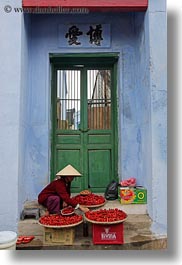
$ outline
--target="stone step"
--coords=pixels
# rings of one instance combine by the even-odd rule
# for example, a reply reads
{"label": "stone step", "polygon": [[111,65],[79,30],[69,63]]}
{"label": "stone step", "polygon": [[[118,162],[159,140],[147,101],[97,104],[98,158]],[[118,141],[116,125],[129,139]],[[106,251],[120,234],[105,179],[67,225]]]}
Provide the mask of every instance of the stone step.
{"label": "stone step", "polygon": [[[38,220],[29,218],[19,221],[18,228],[18,235],[34,235],[35,239],[28,244],[22,244],[17,246],[17,249],[74,249],[72,250],[81,249],[91,249],[95,250],[104,249],[165,249],[167,245],[167,238],[154,235],[151,231],[151,227],[152,221],[147,213],[147,205],[143,204],[139,205],[132,204],[128,205],[121,205],[118,199],[114,201],[107,201],[104,206],[98,208],[109,209],[118,208],[126,212],[129,215],[124,223],[124,232],[123,234],[125,243],[122,245],[102,245],[98,246],[93,244],[93,239],[92,224],[88,222],[88,237],[83,237],[83,223],[78,226],[74,227],[75,231],[75,238],[73,246],[67,246],[59,245],[56,247],[44,245],[43,240],[44,231],[44,227],[38,224]],[[39,209],[42,216],[45,212],[45,208],[38,204],[36,200],[34,201],[29,201],[24,204],[24,209]],[[82,213],[78,211],[78,214]]]}
{"label": "stone step", "polygon": [[[106,201],[105,205],[99,208],[100,209],[109,209],[118,208],[124,211],[128,214],[128,218],[127,219],[124,223],[124,233],[127,241],[127,237],[131,237],[129,236],[134,233],[135,235],[135,231],[140,230],[150,231],[151,221],[148,215],[147,214],[147,205],[145,204],[140,204],[136,205],[136,204],[121,205],[119,201],[120,200],[115,200],[111,201]],[[44,229],[41,225],[38,224],[38,220],[30,218],[25,218],[24,220],[20,220],[18,226],[18,234],[21,235],[33,235],[37,237],[43,237]],[[40,211],[40,216],[44,215],[46,209],[42,206],[38,204],[37,200],[33,200],[35,201],[26,201],[24,205],[24,210],[31,209],[39,209]],[[83,224],[79,224],[81,225],[75,227],[75,236],[79,238],[81,236],[83,236]],[[88,232],[91,237],[92,234],[92,224],[88,223]],[[96,210],[97,208],[92,208],[92,210]],[[82,213],[78,211],[78,214]]]}
{"label": "stone step", "polygon": [[[99,209],[103,209],[116,208],[120,209],[124,211],[128,214],[147,214],[147,204],[131,204],[123,205],[118,201],[120,200],[114,200],[112,201],[106,201],[105,205],[101,207],[99,207]],[[38,204],[37,200],[33,200],[35,201],[26,201],[24,204],[24,209],[28,209],[39,208],[40,210],[40,215],[43,215],[45,212],[45,208],[39,204]],[[94,208],[93,209],[94,211]]]}
{"label": "stone step", "polygon": [[[121,205],[119,201],[117,200],[113,200],[115,201],[107,201],[105,205],[99,208],[99,209],[103,209],[118,208],[124,211],[128,214],[128,218],[124,223],[125,234],[132,230],[141,229],[149,229],[150,225],[151,225],[151,221],[147,214],[147,205],[144,204],[136,205],[135,204]],[[38,220],[29,218],[25,218],[24,220],[20,220],[18,226],[18,231],[19,235],[31,235],[42,236],[43,234],[44,228],[38,224]],[[29,209],[35,209],[35,208],[40,210],[40,216],[44,215],[45,213],[45,208],[42,206],[38,204],[37,200],[33,200],[35,201],[29,201],[25,202],[24,206],[24,210]],[[76,235],[83,235],[83,226],[82,224],[75,228],[75,231]],[[88,226],[89,234],[92,234],[92,226],[90,223]],[[91,209],[94,210],[96,209]]]}
{"label": "stone step", "polygon": [[92,231],[92,224],[88,223],[88,237],[83,237],[83,223],[76,227],[75,228],[75,235],[74,244],[71,246],[66,246],[62,245],[52,246],[44,245],[43,242],[44,228],[40,225],[39,225],[37,220],[31,219],[23,220],[19,221],[18,230],[18,235],[34,235],[35,239],[28,244],[22,244],[17,246],[17,249],[70,249],[74,250],[79,249],[93,249],[97,250],[102,249],[126,249],[130,250],[139,249],[165,249],[167,246],[167,240],[166,236],[157,235],[152,233],[150,229],[151,224],[151,220],[148,215],[131,215],[129,214],[127,219],[124,223],[124,245],[102,245],[98,246],[93,244]]}
{"label": "stone step", "polygon": [[[142,229],[143,230],[149,230],[152,222],[148,215],[131,215],[129,214],[127,219],[124,223],[124,227],[125,233],[132,230],[134,231]],[[24,220],[20,220],[18,224],[18,234],[21,235],[31,235],[42,236],[44,231],[44,230],[43,226],[39,225],[38,220],[32,219],[26,219]],[[76,235],[82,235],[83,233],[83,223],[78,226],[75,227],[75,231]],[[89,234],[92,234],[92,224],[88,222],[88,228]]]}
{"label": "stone step", "polygon": [[105,205],[100,208],[106,209],[110,209],[117,208],[122,210],[128,214],[147,214],[147,204],[129,204],[123,205],[118,201],[120,200],[116,200],[112,201],[107,201]]}
{"label": "stone step", "polygon": [[43,236],[44,229],[43,226],[42,226],[38,224],[38,220],[32,219],[26,219],[24,220],[20,220],[18,224],[18,235],[22,235],[29,236],[27,235],[39,236]]}

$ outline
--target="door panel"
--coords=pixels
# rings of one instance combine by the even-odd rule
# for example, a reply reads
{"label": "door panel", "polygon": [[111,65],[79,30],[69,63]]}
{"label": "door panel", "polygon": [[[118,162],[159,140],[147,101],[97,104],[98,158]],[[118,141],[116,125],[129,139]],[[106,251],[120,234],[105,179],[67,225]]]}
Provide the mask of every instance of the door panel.
{"label": "door panel", "polygon": [[116,88],[114,64],[107,66],[107,65],[100,67],[93,64],[89,65],[87,61],[80,66],[78,60],[76,64],[64,67],[57,66],[55,73],[53,82],[52,101],[53,132],[52,143],[52,176],[54,177],[57,172],[69,164],[76,168],[83,176],[75,178],[72,184],[72,192],[78,192],[83,189],[91,188],[92,192],[103,192],[110,181],[117,178],[117,139],[116,122],[117,118],[116,103]]}
{"label": "door panel", "polygon": [[104,135],[103,133],[101,134],[100,135],[95,133],[96,134],[88,134],[88,144],[109,144],[111,141],[111,136],[110,134],[106,134]]}
{"label": "door panel", "polygon": [[89,184],[91,189],[98,189],[102,190],[103,189],[105,190],[106,187],[110,181],[111,173],[112,169],[111,168],[111,154],[110,150],[90,150],[88,151],[89,155],[88,163],[89,173]]}
{"label": "door panel", "polygon": [[[81,156],[81,151],[79,148],[78,150],[74,149],[66,150],[62,149],[58,149],[56,154],[57,160],[56,167],[61,169],[70,164],[81,172],[82,172],[81,162],[80,158],[82,155]],[[72,183],[72,188],[81,189],[81,181],[80,181],[82,177],[76,177]]]}
{"label": "door panel", "polygon": [[60,144],[80,144],[81,142],[81,136],[80,134],[76,135],[77,134],[73,135],[75,134],[66,134],[66,133],[62,135],[58,134],[57,135],[57,143]]}
{"label": "door panel", "polygon": [[58,148],[57,153],[57,167],[64,168],[68,164],[72,164],[74,167],[79,168],[81,167],[80,162],[81,152],[78,148],[78,150],[74,150],[72,149],[70,150],[66,149],[68,150],[61,149],[59,150]]}

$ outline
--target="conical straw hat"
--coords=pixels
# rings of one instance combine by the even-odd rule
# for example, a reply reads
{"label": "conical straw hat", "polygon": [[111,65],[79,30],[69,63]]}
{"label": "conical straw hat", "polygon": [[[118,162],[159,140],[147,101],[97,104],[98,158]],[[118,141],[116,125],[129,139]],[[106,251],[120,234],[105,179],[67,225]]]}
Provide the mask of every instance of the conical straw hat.
{"label": "conical straw hat", "polygon": [[81,176],[81,175],[75,168],[70,165],[67,166],[57,173],[56,176]]}

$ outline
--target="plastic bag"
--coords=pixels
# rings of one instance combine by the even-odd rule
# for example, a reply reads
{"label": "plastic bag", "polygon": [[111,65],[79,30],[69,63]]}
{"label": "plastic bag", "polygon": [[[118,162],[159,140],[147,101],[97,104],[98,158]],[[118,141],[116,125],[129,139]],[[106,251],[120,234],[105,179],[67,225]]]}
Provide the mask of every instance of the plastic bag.
{"label": "plastic bag", "polygon": [[113,180],[111,183],[109,183],[105,191],[105,198],[108,200],[114,200],[118,198],[118,184],[119,186],[118,182],[117,182]]}

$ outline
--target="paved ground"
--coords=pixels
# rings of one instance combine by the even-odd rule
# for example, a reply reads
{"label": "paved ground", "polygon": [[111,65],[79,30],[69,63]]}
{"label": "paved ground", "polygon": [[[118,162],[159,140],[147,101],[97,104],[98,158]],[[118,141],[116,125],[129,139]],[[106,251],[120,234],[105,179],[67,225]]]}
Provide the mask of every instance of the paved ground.
{"label": "paved ground", "polygon": [[[128,218],[124,223],[124,244],[114,245],[97,245],[93,244],[92,224],[89,224],[89,233],[88,237],[83,237],[83,223],[73,229],[75,229],[75,235],[74,240],[72,245],[63,245],[59,244],[55,245],[45,244],[43,238],[44,232],[44,228],[38,224],[38,220],[26,218],[25,220],[19,220],[18,233],[20,235],[33,235],[36,237],[30,243],[17,245],[17,250],[39,249],[43,249],[76,250],[140,250],[167,249],[167,239],[165,235],[157,235],[152,233],[150,228],[151,228],[152,221],[147,214],[146,205],[121,205],[118,200],[114,201],[109,201],[101,208],[119,208],[123,210],[128,214]],[[25,205],[26,208],[38,207],[36,200],[35,202],[30,202]],[[40,209],[42,215],[43,213],[43,209]]]}

